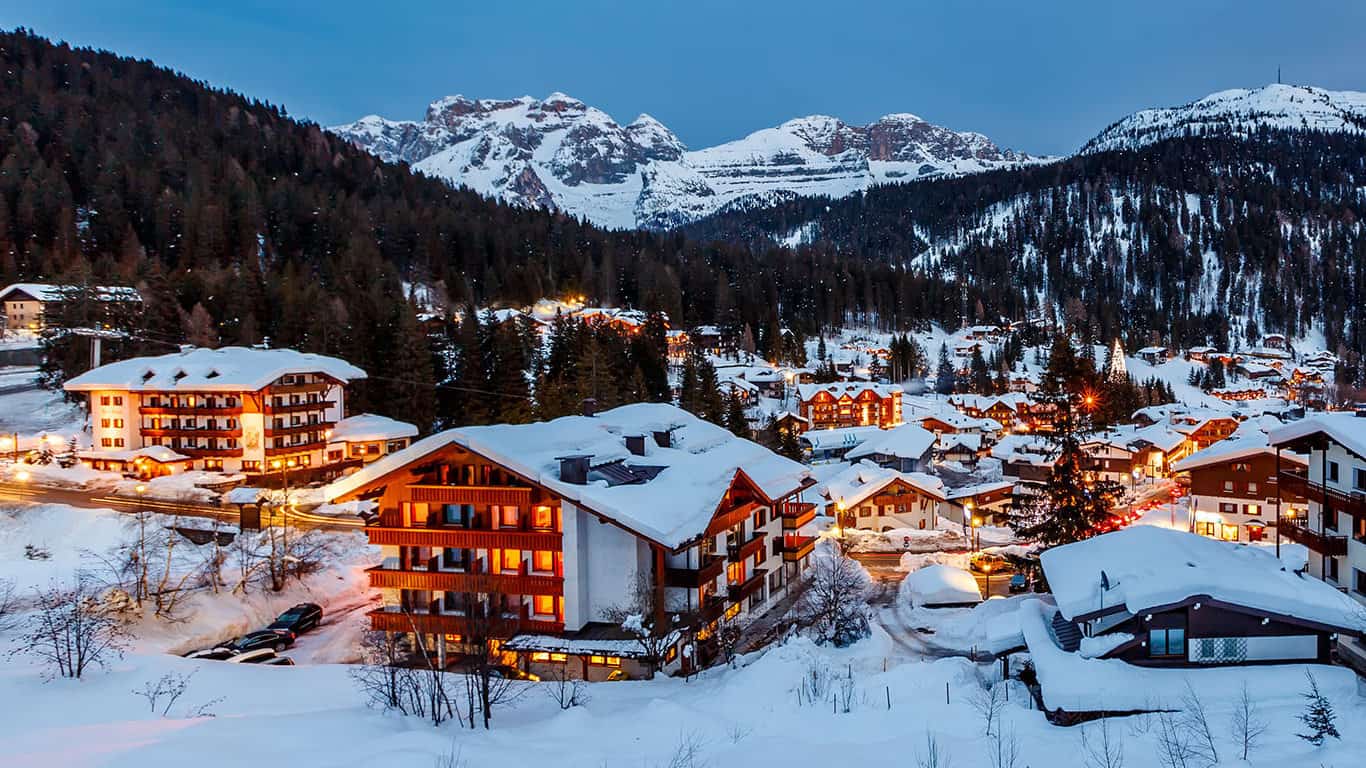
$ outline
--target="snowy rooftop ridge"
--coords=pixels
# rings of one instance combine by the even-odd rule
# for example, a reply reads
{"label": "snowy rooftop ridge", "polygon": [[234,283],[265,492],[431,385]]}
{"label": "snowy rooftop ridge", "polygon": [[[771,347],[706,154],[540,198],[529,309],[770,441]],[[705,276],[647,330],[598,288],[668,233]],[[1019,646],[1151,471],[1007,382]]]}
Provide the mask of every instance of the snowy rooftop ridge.
{"label": "snowy rooftop ridge", "polygon": [[1269,443],[1274,446],[1283,445],[1313,434],[1322,433],[1342,445],[1357,456],[1366,458],[1366,418],[1359,417],[1350,412],[1317,413],[1272,430],[1269,434]]}
{"label": "snowy rooftop ridge", "polygon": [[[0,290],[0,300],[15,292],[21,292],[44,302],[59,302],[65,300],[65,292],[77,290],[80,286],[73,286],[39,283],[14,283]],[[124,286],[95,286],[90,289],[95,293],[96,298],[102,301],[141,301],[141,296],[135,288]]]}
{"label": "snowy rooftop ridge", "polygon": [[197,392],[239,392],[260,390],[286,374],[323,373],[343,383],[367,377],[365,371],[338,358],[286,349],[261,349],[231,346],[216,349],[194,348],[164,355],[132,358],[101,366],[71,379],[64,384],[64,390],[76,392],[107,390],[142,392],[178,391]]}
{"label": "snowy rooftop ridge", "polygon": [[[1317,623],[1357,633],[1366,633],[1366,608],[1324,582],[1290,570],[1263,548],[1229,543],[1182,531],[1139,525],[1049,549],[1040,558],[1060,612],[1070,621],[1116,608],[1134,614],[1196,598],[1204,598]],[[1110,589],[1102,588],[1102,574]]]}
{"label": "snowy rooftop ridge", "polygon": [[847,453],[846,458],[854,460],[878,454],[894,456],[900,458],[917,459],[923,456],[935,444],[935,434],[915,424],[908,423],[874,434],[857,447]]}
{"label": "snowy rooftop ridge", "polygon": [[[440,449],[454,444],[495,461],[568,500],[665,546],[678,547],[701,535],[739,471],[744,473],[770,501],[796,493],[811,483],[808,468],[669,404],[639,403],[608,410],[593,417],[571,416],[531,424],[478,426],[451,429],[423,439],[323,488],[323,496],[329,501],[340,499]],[[575,455],[588,456],[591,468],[586,485],[560,480],[560,458]],[[597,469],[617,462],[624,468],[640,467],[648,477],[642,481],[612,485]],[[645,455],[634,455],[625,447],[626,436],[645,435]],[[649,437],[662,430],[671,432],[670,447],[663,447]]]}
{"label": "snowy rooftop ridge", "polygon": [[345,418],[335,424],[329,438],[329,442],[355,442],[378,441],[416,437],[419,430],[415,425],[380,415],[366,413]]}

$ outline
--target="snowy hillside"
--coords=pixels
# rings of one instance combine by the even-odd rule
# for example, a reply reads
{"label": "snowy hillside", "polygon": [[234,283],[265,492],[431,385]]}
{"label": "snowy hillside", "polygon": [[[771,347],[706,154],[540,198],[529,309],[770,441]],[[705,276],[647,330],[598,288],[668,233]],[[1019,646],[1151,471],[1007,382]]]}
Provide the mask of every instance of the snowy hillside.
{"label": "snowy hillside", "polygon": [[1218,133],[1245,135],[1262,128],[1340,132],[1366,132],[1366,93],[1347,91],[1330,91],[1310,86],[1272,84],[1256,89],[1234,89],[1218,92],[1183,106],[1139,111],[1113,124],[1082,147],[1082,153],[1132,149],[1179,136]]}
{"label": "snowy hillside", "polygon": [[385,160],[408,162],[419,170],[514,204],[560,209],[606,227],[665,227],[693,221],[729,205],[760,206],[796,195],[841,197],[874,185],[973,172],[1040,160],[998,147],[982,134],[949,130],[909,114],[892,114],[861,127],[825,115],[798,118],[715,147],[690,152],[668,128],[647,114],[622,127],[602,111],[558,92],[543,99],[475,100],[455,95],[431,103],[423,121],[392,121],[373,115],[331,130]]}

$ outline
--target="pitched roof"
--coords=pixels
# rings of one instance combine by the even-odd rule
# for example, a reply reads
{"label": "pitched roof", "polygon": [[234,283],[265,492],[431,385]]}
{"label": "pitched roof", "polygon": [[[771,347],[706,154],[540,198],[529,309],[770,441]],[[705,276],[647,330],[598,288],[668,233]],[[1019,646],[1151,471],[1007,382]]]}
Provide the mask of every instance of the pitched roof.
{"label": "pitched roof", "polygon": [[366,371],[337,358],[287,349],[262,349],[239,347],[226,347],[218,349],[194,348],[165,355],[133,358],[101,366],[67,381],[63,388],[69,391],[117,390],[143,392],[176,390],[196,392],[211,391],[234,392],[259,390],[287,374],[324,373],[344,383],[366,377]]}
{"label": "pitched roof", "polygon": [[867,456],[886,455],[902,458],[921,458],[935,443],[935,434],[915,424],[904,424],[899,426],[870,435],[864,442],[846,454],[847,459],[856,460]]}
{"label": "pitched roof", "polygon": [[341,420],[334,425],[329,438],[329,442],[356,442],[390,440],[417,436],[418,428],[412,424],[376,414],[358,414]]}
{"label": "pitched roof", "polygon": [[921,472],[903,473],[893,469],[881,467],[867,461],[856,464],[829,479],[821,491],[830,501],[840,503],[847,507],[856,506],[896,482],[903,482],[925,495],[941,500],[946,498],[945,486],[940,478]]}
{"label": "pitched roof", "polygon": [[[15,283],[0,290],[0,300],[14,292],[21,292],[43,302],[59,302],[65,298],[64,291],[75,290],[78,286],[68,286],[40,283]],[[93,290],[97,299],[104,301],[124,300],[129,301],[141,301],[141,296],[135,288],[124,286],[94,286]]]}
{"label": "pitched roof", "polygon": [[865,382],[837,382],[821,384],[798,384],[797,391],[799,398],[804,401],[810,400],[823,390],[837,399],[847,394],[850,398],[856,398],[866,391],[870,390],[880,398],[899,396],[903,390],[899,385],[881,384]]}
{"label": "pitched roof", "polygon": [[[1252,429],[1245,431],[1241,431],[1226,439],[1215,443],[1173,464],[1171,468],[1175,471],[1185,471],[1215,465],[1234,460],[1264,455],[1274,455],[1276,451],[1270,444],[1268,434],[1258,429]],[[1290,452],[1284,452],[1280,455],[1283,461],[1304,465],[1307,461],[1306,457]]]}
{"label": "pitched roof", "polygon": [[1269,435],[1270,445],[1282,445],[1304,437],[1322,433],[1358,456],[1366,459],[1366,418],[1359,417],[1350,412],[1324,412],[1315,414],[1272,430]]}
{"label": "pitched roof", "polygon": [[[1288,569],[1266,548],[1225,542],[1192,533],[1145,525],[1137,525],[1044,551],[1040,559],[1059,610],[1070,621],[1118,606],[1133,614],[1199,597],[1360,632],[1366,632],[1366,608],[1324,582]],[[1110,588],[1102,589],[1102,573]]]}
{"label": "pitched roof", "polygon": [[[323,488],[323,495],[329,501],[346,496],[441,449],[455,445],[488,458],[561,496],[646,538],[674,549],[703,533],[728,489],[741,471],[770,500],[776,501],[810,485],[810,472],[804,466],[669,404],[639,403],[605,411],[594,417],[572,416],[532,424],[461,427],[429,436]],[[581,485],[559,480],[559,458],[572,455],[588,456],[591,469],[587,484]],[[625,436],[672,430],[671,447],[664,448],[647,438],[645,456],[635,456],[625,448]]]}

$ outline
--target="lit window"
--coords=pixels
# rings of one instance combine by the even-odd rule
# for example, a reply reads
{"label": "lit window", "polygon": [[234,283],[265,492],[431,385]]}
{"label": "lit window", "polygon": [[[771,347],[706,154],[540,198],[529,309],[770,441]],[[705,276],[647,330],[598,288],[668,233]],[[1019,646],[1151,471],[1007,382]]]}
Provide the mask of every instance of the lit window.
{"label": "lit window", "polygon": [[530,659],[534,662],[548,662],[550,659],[550,654],[547,652],[533,652]]}
{"label": "lit window", "polygon": [[505,549],[501,551],[500,571],[518,571],[521,566],[521,551],[516,549]]}
{"label": "lit window", "polygon": [[536,595],[534,598],[534,613],[538,615],[555,615],[555,601],[553,596],[545,595]]}
{"label": "lit window", "polygon": [[534,570],[542,572],[552,572],[554,569],[554,555],[553,551],[547,550],[536,550],[533,556]]}
{"label": "lit window", "polygon": [[553,513],[551,507],[541,505],[534,507],[533,512],[532,524],[535,529],[548,530],[553,527]]}
{"label": "lit window", "polygon": [[559,663],[563,663],[567,661],[567,656],[563,653],[551,653],[550,656],[550,660]]}

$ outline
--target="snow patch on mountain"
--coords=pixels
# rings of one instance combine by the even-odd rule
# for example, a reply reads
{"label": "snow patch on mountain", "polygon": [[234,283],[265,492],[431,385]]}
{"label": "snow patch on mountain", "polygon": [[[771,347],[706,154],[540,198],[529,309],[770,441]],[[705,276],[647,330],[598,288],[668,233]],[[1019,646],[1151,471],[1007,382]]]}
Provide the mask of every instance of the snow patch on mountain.
{"label": "snow patch on mountain", "polygon": [[1330,91],[1310,86],[1273,84],[1255,89],[1233,89],[1218,92],[1183,106],[1139,111],[1113,124],[1083,146],[1081,154],[1106,151],[1135,149],[1166,139],[1184,136],[1213,134],[1247,136],[1260,129],[1309,130],[1336,132],[1366,132],[1366,93],[1347,91]]}
{"label": "snow patch on mountain", "polygon": [[472,99],[457,95],[433,101],[422,121],[393,121],[372,115],[330,130],[387,161],[411,163],[414,169],[513,204],[561,210],[611,228],[665,228],[680,225],[731,207],[758,207],[798,196],[842,197],[877,184],[898,183],[935,176],[970,173],[1045,160],[999,147],[982,134],[952,131],[906,113],[888,115],[867,126],[851,125],[829,115],[798,118],[719,146],[691,151],[664,125],[645,113],[623,127],[602,111],[560,92],[544,98]]}

